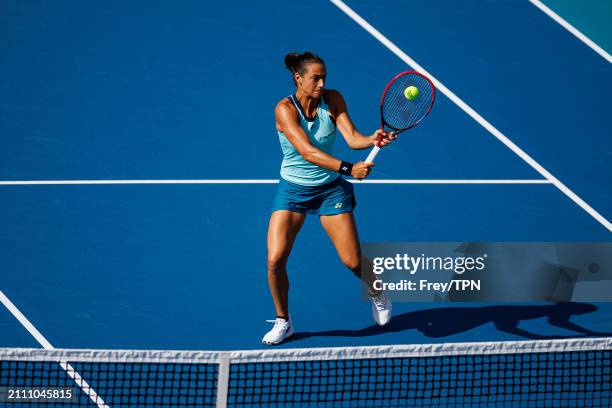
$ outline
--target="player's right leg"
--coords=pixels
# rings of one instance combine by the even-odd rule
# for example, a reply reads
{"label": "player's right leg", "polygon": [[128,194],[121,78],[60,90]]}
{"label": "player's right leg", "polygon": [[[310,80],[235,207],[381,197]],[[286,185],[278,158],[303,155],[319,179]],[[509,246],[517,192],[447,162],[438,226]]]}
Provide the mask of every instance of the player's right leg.
{"label": "player's right leg", "polygon": [[293,325],[289,315],[288,301],[289,283],[286,267],[287,261],[297,235],[305,220],[305,214],[284,210],[279,210],[272,213],[269,224],[267,241],[268,245],[268,284],[274,303],[277,317],[274,321],[274,328],[263,337],[263,343],[269,345],[278,344],[293,334]]}

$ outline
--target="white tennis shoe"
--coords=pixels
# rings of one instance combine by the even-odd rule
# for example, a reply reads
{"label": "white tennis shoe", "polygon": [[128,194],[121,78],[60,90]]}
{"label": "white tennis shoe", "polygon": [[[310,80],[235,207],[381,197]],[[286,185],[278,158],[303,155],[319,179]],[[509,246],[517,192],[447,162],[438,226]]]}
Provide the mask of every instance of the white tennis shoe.
{"label": "white tennis shoe", "polygon": [[377,297],[371,297],[372,305],[372,309],[373,317],[376,323],[381,326],[388,324],[391,319],[392,315],[392,303],[384,293],[385,292],[381,292]]}
{"label": "white tennis shoe", "polygon": [[274,323],[273,328],[264,336],[262,340],[263,344],[270,345],[275,345],[280,343],[294,334],[294,330],[291,317],[290,316],[288,321],[280,318],[276,318],[275,320],[266,320],[270,323]]}

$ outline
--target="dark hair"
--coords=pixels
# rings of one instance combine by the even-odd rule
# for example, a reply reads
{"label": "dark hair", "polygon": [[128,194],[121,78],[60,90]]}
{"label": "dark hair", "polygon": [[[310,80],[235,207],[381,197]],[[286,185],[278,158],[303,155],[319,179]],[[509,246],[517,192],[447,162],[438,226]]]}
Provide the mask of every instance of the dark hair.
{"label": "dark hair", "polygon": [[316,63],[325,64],[322,58],[310,52],[305,52],[301,54],[295,53],[290,53],[285,56],[284,61],[286,68],[293,74],[297,72],[301,75],[303,75],[305,71],[305,65],[312,63]]}

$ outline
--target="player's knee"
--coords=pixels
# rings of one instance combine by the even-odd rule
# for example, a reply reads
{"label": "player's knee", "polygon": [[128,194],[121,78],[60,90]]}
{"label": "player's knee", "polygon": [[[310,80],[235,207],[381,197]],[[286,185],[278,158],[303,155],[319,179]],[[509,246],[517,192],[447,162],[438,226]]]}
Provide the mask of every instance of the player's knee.
{"label": "player's knee", "polygon": [[348,269],[355,270],[359,269],[361,265],[360,257],[357,253],[353,255],[347,255],[341,258],[343,263]]}
{"label": "player's knee", "polygon": [[281,274],[285,273],[286,257],[281,254],[268,254],[268,272],[275,274]]}

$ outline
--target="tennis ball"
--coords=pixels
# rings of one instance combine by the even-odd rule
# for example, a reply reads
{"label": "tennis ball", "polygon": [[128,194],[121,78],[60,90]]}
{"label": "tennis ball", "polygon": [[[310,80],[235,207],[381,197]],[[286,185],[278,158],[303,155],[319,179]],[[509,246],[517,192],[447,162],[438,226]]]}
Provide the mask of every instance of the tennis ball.
{"label": "tennis ball", "polygon": [[409,100],[413,100],[419,95],[419,91],[417,87],[413,86],[409,86],[405,88],[404,93],[405,98]]}

